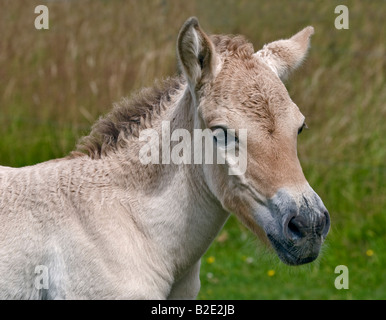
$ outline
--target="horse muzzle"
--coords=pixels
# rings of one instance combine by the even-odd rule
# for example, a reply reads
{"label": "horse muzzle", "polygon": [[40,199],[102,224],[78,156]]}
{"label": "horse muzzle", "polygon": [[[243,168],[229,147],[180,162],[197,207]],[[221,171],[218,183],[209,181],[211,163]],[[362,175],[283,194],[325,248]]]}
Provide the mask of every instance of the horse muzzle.
{"label": "horse muzzle", "polygon": [[269,208],[275,222],[275,227],[270,227],[266,228],[267,236],[279,257],[283,262],[289,265],[300,265],[314,261],[318,256],[322,245],[328,233],[330,226],[330,217],[328,212],[318,195],[309,187],[309,191],[296,198],[284,189],[279,190],[276,195],[269,200]]}

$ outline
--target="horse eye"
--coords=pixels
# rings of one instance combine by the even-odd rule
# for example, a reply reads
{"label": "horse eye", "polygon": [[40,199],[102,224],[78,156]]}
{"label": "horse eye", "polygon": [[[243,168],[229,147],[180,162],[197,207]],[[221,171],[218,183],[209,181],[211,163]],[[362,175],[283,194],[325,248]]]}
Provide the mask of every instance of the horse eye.
{"label": "horse eye", "polygon": [[216,144],[221,147],[229,147],[230,144],[234,143],[238,143],[238,137],[228,132],[228,131],[229,130],[224,127],[220,126],[215,126],[217,127],[212,127],[211,129],[213,133],[213,137]]}
{"label": "horse eye", "polygon": [[214,141],[217,143],[219,143],[226,146],[228,141],[227,132],[226,128],[219,126],[215,126],[217,127],[212,127],[211,129],[213,133]]}
{"label": "horse eye", "polygon": [[308,129],[308,127],[306,123],[304,122],[302,126],[298,129],[298,136],[303,130],[304,129]]}

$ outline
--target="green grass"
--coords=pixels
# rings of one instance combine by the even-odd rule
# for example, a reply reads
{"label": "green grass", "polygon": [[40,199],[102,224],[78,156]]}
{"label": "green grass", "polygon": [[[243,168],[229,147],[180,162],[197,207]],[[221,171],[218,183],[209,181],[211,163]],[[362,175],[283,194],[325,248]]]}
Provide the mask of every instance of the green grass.
{"label": "green grass", "polygon": [[[77,139],[86,133],[98,116],[108,111],[113,102],[141,87],[151,85],[154,79],[174,74],[176,70],[175,43],[179,28],[187,17],[196,14],[205,30],[214,33],[241,33],[248,37],[258,50],[264,43],[289,36],[308,25],[313,25],[316,31],[308,59],[286,84],[292,98],[306,117],[309,128],[299,137],[298,150],[303,169],[310,184],[321,197],[331,214],[332,226],[321,256],[316,262],[302,267],[286,267],[270,249],[265,247],[232,216],[203,259],[201,275],[202,288],[198,299],[386,299],[386,143],[386,103],[386,50],[385,5],[383,1],[344,1],[350,11],[350,30],[338,30],[334,28],[336,1],[298,1],[294,2],[225,0],[221,1],[108,1],[46,2],[50,9],[50,31],[38,31],[33,28],[34,7],[43,1],[3,0],[0,5],[0,122],[0,164],[18,167],[64,156],[74,149]],[[334,287],[335,269],[339,264],[349,267],[349,290],[338,290]]]}

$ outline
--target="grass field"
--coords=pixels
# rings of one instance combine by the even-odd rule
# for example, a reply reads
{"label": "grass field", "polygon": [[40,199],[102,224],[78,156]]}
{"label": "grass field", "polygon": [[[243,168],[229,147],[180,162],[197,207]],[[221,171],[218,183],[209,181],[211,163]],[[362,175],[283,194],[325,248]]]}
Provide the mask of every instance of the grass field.
{"label": "grass field", "polygon": [[[248,37],[258,50],[264,43],[290,36],[307,25],[314,25],[315,31],[308,59],[286,84],[292,98],[306,116],[309,129],[299,137],[298,152],[307,180],[324,201],[331,215],[332,227],[321,257],[314,263],[300,267],[289,267],[280,262],[273,252],[264,246],[232,216],[203,259],[201,275],[202,285],[199,299],[386,299],[386,89],[386,3],[382,1],[344,1],[349,10],[349,30],[337,30],[334,26],[336,1],[249,1],[245,0],[137,1],[41,1],[1,0],[0,5],[0,165],[20,167],[67,155],[75,147],[77,139],[88,132],[92,123],[102,114],[108,112],[114,102],[143,86],[151,86],[155,78],[163,78],[176,72],[175,42],[180,26],[191,14],[198,17],[204,29],[210,33],[240,33]],[[34,29],[34,7],[45,3],[50,9],[50,30]],[[336,290],[334,268],[345,264],[349,270],[349,290]]]}

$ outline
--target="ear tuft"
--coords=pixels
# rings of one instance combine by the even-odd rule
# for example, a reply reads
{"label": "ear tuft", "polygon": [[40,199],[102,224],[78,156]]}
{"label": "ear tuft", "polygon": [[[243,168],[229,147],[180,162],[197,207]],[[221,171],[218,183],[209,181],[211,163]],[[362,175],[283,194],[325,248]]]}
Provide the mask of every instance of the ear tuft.
{"label": "ear tuft", "polygon": [[310,44],[310,38],[314,33],[314,29],[312,26],[308,26],[290,38],[285,40],[280,40],[267,44],[260,51],[256,52],[256,56],[260,57],[283,81],[286,80],[290,73],[298,67],[299,67],[306,57]]}

